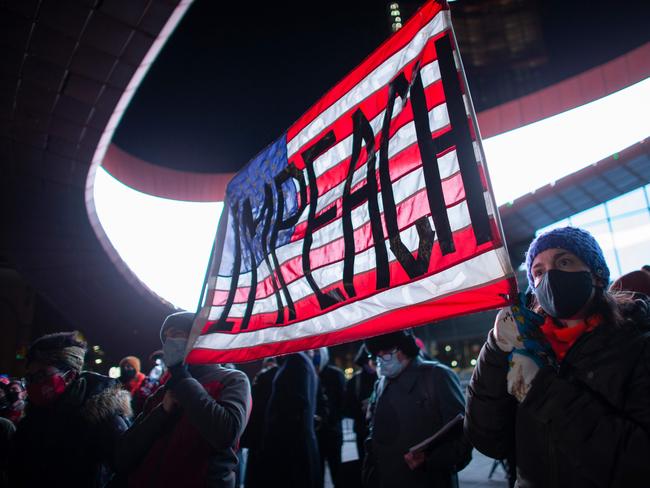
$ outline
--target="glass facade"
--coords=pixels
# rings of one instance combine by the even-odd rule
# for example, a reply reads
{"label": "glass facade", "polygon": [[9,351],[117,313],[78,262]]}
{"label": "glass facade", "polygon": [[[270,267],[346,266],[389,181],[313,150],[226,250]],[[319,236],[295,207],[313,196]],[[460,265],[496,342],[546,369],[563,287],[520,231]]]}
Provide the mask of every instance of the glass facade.
{"label": "glass facade", "polygon": [[537,234],[559,227],[570,225],[583,228],[593,234],[602,249],[611,273],[611,279],[614,280],[623,274],[640,269],[643,265],[650,264],[650,184],[649,184],[579,213],[538,230]]}

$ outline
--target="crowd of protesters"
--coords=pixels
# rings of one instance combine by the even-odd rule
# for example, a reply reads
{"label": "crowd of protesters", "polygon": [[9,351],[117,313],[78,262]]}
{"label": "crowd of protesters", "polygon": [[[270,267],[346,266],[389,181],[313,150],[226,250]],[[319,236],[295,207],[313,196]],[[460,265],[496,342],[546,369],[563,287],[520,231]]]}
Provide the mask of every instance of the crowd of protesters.
{"label": "crowd of protesters", "polygon": [[[327,347],[266,359],[252,382],[232,365],[186,365],[183,361],[195,314],[182,312],[167,316],[160,331],[161,349],[148,357],[153,369],[146,375],[137,356],[125,356],[120,362],[118,379],[83,370],[87,346],[77,332],[61,332],[40,337],[28,347],[25,378],[0,377],[0,487],[170,487],[175,486],[323,488],[327,470],[335,488],[458,487],[458,472],[470,463],[473,448],[495,459],[508,461],[511,487],[632,487],[650,479],[650,331],[650,267],[623,276],[610,285],[610,272],[599,245],[587,231],[567,226],[540,235],[530,245],[526,257],[529,292],[498,313],[465,393],[454,370],[427,356],[420,340],[410,331],[398,331],[366,339],[354,360],[359,369],[348,379],[330,360]],[[342,463],[343,417],[352,419],[358,462]]]}

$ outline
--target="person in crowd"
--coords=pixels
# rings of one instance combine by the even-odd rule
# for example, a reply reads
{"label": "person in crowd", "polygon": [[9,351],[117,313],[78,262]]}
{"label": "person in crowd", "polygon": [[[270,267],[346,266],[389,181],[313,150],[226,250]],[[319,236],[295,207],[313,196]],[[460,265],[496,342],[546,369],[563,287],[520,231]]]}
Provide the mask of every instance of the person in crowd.
{"label": "person in crowd", "polygon": [[164,355],[163,351],[159,349],[153,352],[149,356],[149,362],[151,363],[152,367],[148,375],[149,384],[155,384],[159,385],[166,372],[166,367],[164,361]]}
{"label": "person in crowd", "polygon": [[339,488],[341,484],[340,476],[341,462],[341,453],[343,442],[342,421],[344,405],[345,376],[342,370],[333,365],[329,364],[329,348],[323,347],[310,352],[315,369],[318,375],[323,394],[323,398],[326,404],[324,411],[326,412],[320,423],[316,432],[321,462],[321,486],[324,486],[325,461],[327,462],[334,487]]}
{"label": "person in crowd", "polygon": [[149,355],[149,361],[153,366],[133,395],[132,406],[135,417],[142,412],[146,400],[155,393],[160,386],[166,381],[169,376],[163,360],[163,350],[157,350]]}
{"label": "person in crowd", "polygon": [[0,407],[0,416],[8,419],[16,425],[23,417],[26,404],[26,391],[21,379],[11,379],[7,385],[2,385],[5,392],[5,397],[4,405]]}
{"label": "person in crowd", "polygon": [[367,415],[368,405],[371,396],[374,389],[374,385],[377,379],[376,366],[374,360],[370,356],[364,344],[359,349],[355,359],[355,364],[360,367],[346,383],[345,393],[344,408],[345,416],[349,417],[353,419],[353,427],[356,437],[356,442],[359,458],[362,461],[365,455],[364,443],[368,435]]}
{"label": "person in crowd", "polygon": [[245,484],[246,488],[258,488],[267,486],[263,470],[262,451],[262,445],[266,416],[266,412],[272,391],[273,381],[278,369],[278,365],[276,359],[272,357],[264,359],[261,370],[255,375],[252,385],[252,402],[253,406],[250,419],[241,439],[241,446],[248,449],[248,455],[246,465]]}
{"label": "person in crowd", "polygon": [[599,245],[588,231],[572,227],[563,227],[542,234],[532,241],[526,254],[526,266],[529,285],[533,293],[528,301],[521,296],[516,304],[500,311],[484,345],[468,389],[468,403],[465,425],[466,433],[477,449],[490,457],[503,458],[515,453],[517,469],[517,486],[536,487],[572,487],[595,486],[622,487],[639,486],[640,480],[650,479],[650,465],[647,459],[650,448],[650,319],[646,299],[635,300],[628,294],[612,295],[607,289],[610,272]]}
{"label": "person in crowd", "polygon": [[119,362],[120,374],[118,379],[125,389],[133,396],[136,394],[145,380],[145,376],[141,371],[141,363],[139,358],[135,356],[126,356]]}
{"label": "person in crowd", "polygon": [[0,417],[4,417],[3,412],[7,409],[9,405],[9,401],[7,397],[8,387],[8,383],[0,382]]}
{"label": "person in crowd", "polygon": [[119,362],[120,372],[120,376],[118,379],[125,390],[130,392],[132,399],[132,407],[134,415],[138,415],[143,409],[145,401],[155,390],[156,385],[152,383],[146,375],[141,372],[141,362],[139,358],[135,356],[126,356]]}
{"label": "person in crowd", "polygon": [[202,487],[235,488],[236,449],[250,412],[251,396],[249,381],[244,373],[217,365],[185,365],[183,361],[194,317],[192,313],[180,312],[168,316],[163,323],[160,334],[165,362],[169,370],[169,378],[146,403],[143,411],[128,431],[122,435],[117,453],[117,464],[120,471],[127,479],[128,487]]}
{"label": "person in crowd", "polygon": [[7,475],[9,455],[10,453],[11,440],[15,432],[16,428],[13,422],[6,418],[0,416],[0,488],[6,488],[10,487]]}
{"label": "person in crowd", "polygon": [[465,411],[465,403],[459,380],[455,372],[437,361],[426,361],[421,358],[414,336],[410,331],[399,331],[367,339],[365,343],[368,350],[376,359],[377,372],[380,377],[376,384],[368,409],[370,433],[367,442],[363,470],[363,481],[365,487],[392,488],[456,487],[458,482],[456,473],[470,462],[472,447],[464,436],[460,423],[438,442],[431,444],[428,449],[412,454],[409,450],[437,432]]}
{"label": "person in crowd", "polygon": [[314,426],[318,378],[311,360],[307,354],[303,352],[277,358],[279,366],[273,382],[272,390],[267,410],[263,441],[263,471],[267,486],[290,488],[318,488],[320,484],[320,460]]}
{"label": "person in crowd", "polygon": [[431,360],[433,359],[429,354],[426,349],[426,346],[423,340],[417,337],[415,337],[416,345],[418,346],[419,350],[419,354],[423,360]]}
{"label": "person in crowd", "polygon": [[613,282],[610,288],[610,292],[631,291],[629,292],[640,293],[650,298],[650,267],[644,266],[642,269],[633,271],[623,275]]}
{"label": "person in crowd", "polygon": [[28,398],[28,404],[25,417],[17,426],[12,445],[9,468],[10,487],[21,487],[66,486],[71,487],[102,487],[111,481],[115,449],[119,437],[128,427],[128,418],[131,414],[129,393],[121,389],[119,381],[91,372],[82,372],[87,346],[77,332],[61,332],[43,336],[35,341],[29,348],[26,358],[26,379]]}

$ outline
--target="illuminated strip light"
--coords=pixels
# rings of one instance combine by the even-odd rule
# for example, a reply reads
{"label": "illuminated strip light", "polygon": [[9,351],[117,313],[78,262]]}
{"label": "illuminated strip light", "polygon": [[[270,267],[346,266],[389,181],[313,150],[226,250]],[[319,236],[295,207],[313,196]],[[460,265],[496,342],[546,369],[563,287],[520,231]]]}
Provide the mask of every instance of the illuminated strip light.
{"label": "illuminated strip light", "polygon": [[483,145],[497,204],[502,205],[590,165],[650,137],[650,119],[646,110],[650,105],[650,77],[642,81],[610,95],[573,109],[514,130],[484,140]]}

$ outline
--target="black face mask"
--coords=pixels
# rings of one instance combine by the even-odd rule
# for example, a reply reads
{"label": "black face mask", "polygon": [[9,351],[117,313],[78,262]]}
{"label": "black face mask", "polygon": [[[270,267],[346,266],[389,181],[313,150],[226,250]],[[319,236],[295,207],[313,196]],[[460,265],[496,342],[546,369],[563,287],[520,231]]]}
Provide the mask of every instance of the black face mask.
{"label": "black face mask", "polygon": [[134,369],[122,369],[121,372],[121,376],[120,378],[125,381],[128,381],[132,379],[136,376],[136,370]]}
{"label": "black face mask", "polygon": [[12,404],[19,400],[19,392],[13,391],[9,391],[6,395],[6,397],[9,403]]}
{"label": "black face mask", "polygon": [[594,286],[593,285],[591,272],[587,271],[570,272],[552,269],[547,272],[542,278],[540,282],[535,288],[535,294],[540,305],[548,315],[560,319],[567,319],[573,316],[584,307],[592,295]]}

